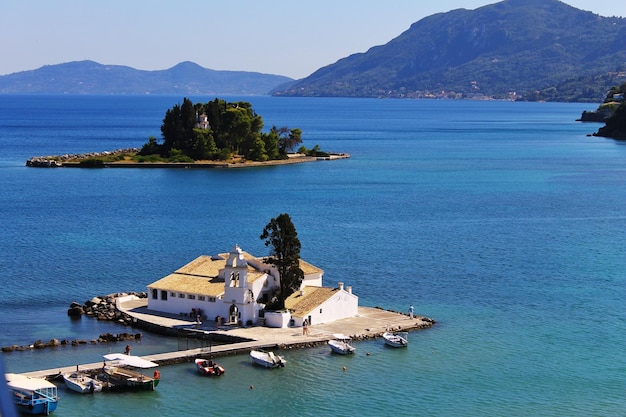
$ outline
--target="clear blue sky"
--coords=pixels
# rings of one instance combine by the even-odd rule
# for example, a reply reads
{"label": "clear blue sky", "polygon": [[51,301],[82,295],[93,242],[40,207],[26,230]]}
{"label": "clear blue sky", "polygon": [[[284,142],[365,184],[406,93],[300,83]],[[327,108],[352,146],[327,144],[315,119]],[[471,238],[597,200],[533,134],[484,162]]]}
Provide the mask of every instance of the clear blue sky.
{"label": "clear blue sky", "polygon": [[[77,0],[3,0],[0,5],[0,75],[38,68],[42,66],[82,60],[93,60],[103,64],[124,65],[143,70],[167,69],[183,61],[192,61],[204,67],[217,70],[251,71],[283,75],[298,79],[306,77],[316,70],[350,54],[367,51],[370,47],[384,44],[408,29],[411,24],[427,16],[460,8],[472,9],[496,2],[487,0],[392,0],[388,2],[376,0],[184,0],[176,2],[169,0],[113,0],[99,1]],[[566,4],[604,16],[626,16],[626,0],[565,0]]]}

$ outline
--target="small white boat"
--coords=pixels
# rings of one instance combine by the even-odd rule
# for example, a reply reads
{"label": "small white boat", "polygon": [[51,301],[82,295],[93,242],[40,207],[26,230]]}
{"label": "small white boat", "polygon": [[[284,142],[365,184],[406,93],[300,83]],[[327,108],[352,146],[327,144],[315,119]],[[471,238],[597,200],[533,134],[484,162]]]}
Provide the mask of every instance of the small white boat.
{"label": "small white boat", "polygon": [[47,415],[52,412],[57,408],[59,398],[57,394],[57,386],[42,378],[32,378],[17,374],[9,373],[5,375],[7,383],[13,402],[21,413],[32,414],[42,414]]}
{"label": "small white boat", "polygon": [[268,352],[257,350],[253,350],[250,352],[250,356],[257,365],[263,366],[267,368],[271,368],[284,367],[287,361],[281,356],[277,355],[270,351]]}
{"label": "small white boat", "polygon": [[67,387],[71,390],[80,393],[91,393],[98,392],[102,391],[103,386],[101,382],[91,377],[85,373],[76,371],[76,372],[67,373],[63,374],[63,378]]}
{"label": "small white boat", "polygon": [[349,342],[350,337],[342,334],[333,334],[334,340],[327,341],[332,351],[336,353],[346,355],[344,354],[349,354],[354,353],[355,349]]}
{"label": "small white boat", "polygon": [[386,345],[397,348],[400,347],[408,347],[408,333],[406,332],[397,333],[385,332],[383,335],[384,340]]}

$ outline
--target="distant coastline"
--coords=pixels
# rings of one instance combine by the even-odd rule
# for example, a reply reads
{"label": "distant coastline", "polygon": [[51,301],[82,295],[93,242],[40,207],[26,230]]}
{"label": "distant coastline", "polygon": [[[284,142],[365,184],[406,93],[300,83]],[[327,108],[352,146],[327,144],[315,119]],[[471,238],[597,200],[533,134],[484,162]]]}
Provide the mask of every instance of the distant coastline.
{"label": "distant coastline", "polygon": [[[250,161],[240,157],[234,157],[227,161],[205,161],[183,162],[136,162],[132,158],[140,149],[134,148],[95,153],[79,154],[69,154],[53,156],[44,156],[32,157],[25,162],[27,167],[50,168],[66,167],[71,168],[201,168],[244,168],[253,167],[286,165],[290,164],[351,158],[348,153],[330,153],[326,156],[315,157],[297,153],[290,154],[288,159],[262,161]],[[119,160],[104,161],[100,158],[110,158],[120,156]],[[89,161],[100,161],[97,163],[85,163]]]}

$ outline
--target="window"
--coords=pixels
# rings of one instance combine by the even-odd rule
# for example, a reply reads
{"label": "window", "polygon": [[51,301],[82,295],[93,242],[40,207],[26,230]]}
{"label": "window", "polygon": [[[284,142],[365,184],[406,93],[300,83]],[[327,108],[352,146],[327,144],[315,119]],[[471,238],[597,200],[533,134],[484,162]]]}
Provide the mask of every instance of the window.
{"label": "window", "polygon": [[161,300],[166,301],[167,299],[167,291],[161,291]]}
{"label": "window", "polygon": [[152,299],[157,299],[158,297],[158,290],[156,289],[152,289],[151,293],[152,295]]}
{"label": "window", "polygon": [[205,300],[205,296],[198,296],[198,300],[200,301],[204,301]]}
{"label": "window", "polygon": [[196,297],[195,295],[189,294],[187,296],[188,299],[195,299]]}
{"label": "window", "polygon": [[170,296],[175,297],[176,297],[176,293],[174,292],[170,292]]}
{"label": "window", "polygon": [[179,293],[178,296],[180,298],[185,298],[185,294]]}

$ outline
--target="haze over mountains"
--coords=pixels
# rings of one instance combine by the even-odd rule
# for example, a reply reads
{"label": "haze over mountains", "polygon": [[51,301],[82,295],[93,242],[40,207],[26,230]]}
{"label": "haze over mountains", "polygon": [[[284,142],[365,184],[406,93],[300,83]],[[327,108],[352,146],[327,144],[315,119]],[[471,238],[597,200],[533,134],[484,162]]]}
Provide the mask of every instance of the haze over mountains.
{"label": "haze over mountains", "polygon": [[143,71],[124,66],[104,65],[91,61],[84,61],[45,66],[39,69],[0,76],[0,93],[79,94],[204,94],[253,95],[272,94],[276,96],[492,98],[600,102],[609,88],[626,81],[626,18],[604,17],[569,6],[557,0],[505,0],[498,3],[471,10],[459,9],[430,16],[419,21],[387,44],[373,47],[365,53],[354,54],[318,70],[304,79],[296,80],[281,76],[248,72],[209,70],[188,61],[162,71]]}
{"label": "haze over mountains", "polygon": [[91,61],[78,61],[62,64],[45,66],[36,70],[20,72],[0,77],[0,93],[29,94],[124,94],[132,95],[150,94],[197,95],[201,94],[222,95],[267,95],[270,90],[282,83],[294,80],[284,76],[238,71],[219,71],[204,68],[192,62],[184,62],[166,70],[150,71],[138,70],[127,66],[105,65]]}

